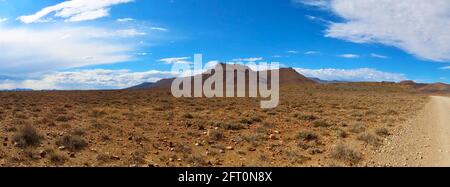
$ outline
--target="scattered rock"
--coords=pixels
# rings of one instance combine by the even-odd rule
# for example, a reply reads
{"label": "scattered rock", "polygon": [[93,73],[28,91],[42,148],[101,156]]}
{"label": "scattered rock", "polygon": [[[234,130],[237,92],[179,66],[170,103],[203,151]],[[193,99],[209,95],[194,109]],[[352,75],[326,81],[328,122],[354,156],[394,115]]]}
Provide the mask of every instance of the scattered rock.
{"label": "scattered rock", "polygon": [[270,134],[269,137],[269,139],[273,140],[277,140],[278,139],[275,134]]}
{"label": "scattered rock", "polygon": [[40,151],[39,152],[40,157],[44,158],[46,155],[47,154],[46,151],[42,150]]}

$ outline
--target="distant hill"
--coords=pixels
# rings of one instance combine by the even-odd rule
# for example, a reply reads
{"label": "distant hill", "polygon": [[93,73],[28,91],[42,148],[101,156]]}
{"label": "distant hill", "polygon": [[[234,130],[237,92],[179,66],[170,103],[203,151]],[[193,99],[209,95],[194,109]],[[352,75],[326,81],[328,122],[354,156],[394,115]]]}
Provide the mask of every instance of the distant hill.
{"label": "distant hill", "polygon": [[141,89],[152,88],[155,83],[149,82],[144,82],[144,83],[134,86],[127,88],[129,90],[137,90]]}
{"label": "distant hill", "polygon": [[428,84],[417,89],[422,92],[433,93],[450,93],[450,86],[449,84],[439,83],[434,83],[432,84]]}
{"label": "distant hill", "polygon": [[[280,85],[291,84],[295,83],[300,84],[316,84],[316,82],[302,75],[296,71],[292,68],[279,68],[280,81]],[[170,88],[172,83],[175,78],[170,78],[168,79],[163,79],[154,83],[147,82],[126,89],[133,90],[145,89],[160,88]],[[245,71],[246,80],[248,80],[250,74],[255,74],[259,75],[260,72],[254,71],[247,67],[242,65],[236,64],[224,64],[222,63],[217,65],[222,65],[224,77],[224,80],[226,80],[226,70],[225,66],[232,66],[238,71]],[[203,81],[207,79],[214,74],[214,69],[212,74],[207,74],[205,73],[191,77],[192,79],[196,78],[200,78],[202,75]],[[268,72],[268,78],[270,79],[271,74]],[[237,78],[236,73],[234,79],[235,81]],[[267,80],[263,80],[265,84]],[[226,85],[228,83],[223,83]]]}
{"label": "distant hill", "polygon": [[331,80],[324,80],[314,77],[307,77],[310,79],[316,82],[316,83],[323,84],[327,84],[340,83],[344,83],[349,81],[345,81]]}
{"label": "distant hill", "polygon": [[430,84],[422,83],[417,83],[413,81],[409,80],[405,81],[403,81],[398,84],[400,84],[409,86],[421,92],[428,93],[450,93],[450,86],[449,84],[441,83],[434,83]]}
{"label": "distant hill", "polygon": [[16,91],[18,92],[19,91],[33,91],[33,89],[23,88],[18,88],[14,89],[8,89],[0,90],[1,91],[14,91],[12,92]]}

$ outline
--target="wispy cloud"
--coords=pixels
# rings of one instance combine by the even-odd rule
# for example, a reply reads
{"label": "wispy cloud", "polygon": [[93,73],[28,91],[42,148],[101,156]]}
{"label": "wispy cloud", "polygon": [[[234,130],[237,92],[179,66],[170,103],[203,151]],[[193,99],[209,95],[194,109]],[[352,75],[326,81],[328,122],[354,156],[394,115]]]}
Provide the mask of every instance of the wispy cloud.
{"label": "wispy cloud", "polygon": [[358,58],[361,56],[354,54],[340,54],[342,55],[338,55],[338,57],[351,59]]}
{"label": "wispy cloud", "polygon": [[237,62],[254,62],[263,60],[263,58],[261,57],[252,57],[250,58],[239,58],[233,59],[230,61]]}
{"label": "wispy cloud", "polygon": [[[94,27],[60,27],[42,27],[36,28],[30,27],[0,28],[0,40],[2,44],[0,48],[2,55],[0,55],[0,64],[1,62],[0,71],[12,74],[21,73],[34,73],[42,71],[48,71],[61,69],[113,63],[128,61],[132,59],[131,52],[135,50],[132,39],[128,38],[137,33],[121,31],[113,31],[106,29]],[[122,40],[121,37],[128,37],[126,41]]]}
{"label": "wispy cloud", "polygon": [[299,52],[295,50],[288,50],[290,51],[286,51],[286,53],[293,54],[298,54]]}
{"label": "wispy cloud", "polygon": [[422,59],[437,61],[450,61],[450,27],[450,1],[444,0],[433,0],[432,2],[420,0],[401,1],[393,0],[374,1],[348,0],[344,1],[334,0],[295,0],[296,2],[315,7],[325,8],[344,20],[327,25],[326,36],[358,43],[378,43],[399,48]]}
{"label": "wispy cloud", "polygon": [[[110,7],[115,5],[132,2],[134,0],[100,0],[96,1],[86,0],[70,0],[52,6],[46,7],[35,13],[35,14],[23,16],[17,18],[24,23],[32,23],[41,22],[50,19],[57,18],[61,18],[68,22],[75,22],[82,21],[93,20],[104,17],[109,15]],[[47,18],[49,14],[53,14],[53,18]]]}
{"label": "wispy cloud", "polygon": [[408,80],[407,79],[404,74],[385,72],[370,68],[350,69],[311,69],[295,68],[298,72],[308,77],[313,77],[318,78],[323,80],[352,81],[365,81],[369,82],[388,81],[392,81],[396,82],[404,80]]}
{"label": "wispy cloud", "polygon": [[187,61],[191,58],[189,57],[173,57],[169,58],[165,58],[157,60],[160,62],[163,62],[167,64],[188,64],[192,63],[189,61]]}
{"label": "wispy cloud", "polygon": [[375,58],[386,59],[390,57],[387,56],[373,53],[369,55],[372,57]]}
{"label": "wispy cloud", "polygon": [[120,18],[115,20],[118,22],[128,22],[135,21],[135,19],[131,18]]}
{"label": "wispy cloud", "polygon": [[320,54],[320,52],[316,51],[308,51],[303,54],[308,55],[313,55]]}
{"label": "wispy cloud", "polygon": [[159,27],[152,27],[149,29],[153,30],[162,31],[168,31],[168,29],[167,28]]}
{"label": "wispy cloud", "polygon": [[322,8],[327,8],[329,5],[329,0],[292,0],[292,2],[297,3],[305,4],[305,5],[317,7]]}

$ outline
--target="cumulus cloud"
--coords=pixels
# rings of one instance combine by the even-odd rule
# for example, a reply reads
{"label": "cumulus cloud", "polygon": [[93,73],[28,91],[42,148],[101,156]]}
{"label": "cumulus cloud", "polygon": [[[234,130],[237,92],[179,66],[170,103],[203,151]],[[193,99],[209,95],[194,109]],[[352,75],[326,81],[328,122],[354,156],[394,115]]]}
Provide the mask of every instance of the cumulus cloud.
{"label": "cumulus cloud", "polygon": [[63,18],[66,22],[75,22],[82,21],[93,20],[104,17],[109,15],[110,7],[115,5],[132,2],[133,0],[77,0],[71,0],[69,1],[65,1],[58,4],[52,6],[46,7],[32,15],[21,16],[17,19],[25,23],[33,23],[45,21],[52,18],[46,18],[48,15],[53,13],[53,17],[59,18]]}
{"label": "cumulus cloud", "polygon": [[0,50],[2,54],[0,57],[0,72],[3,74],[31,73],[68,68],[73,68],[93,65],[108,64],[127,61],[133,58],[130,52],[134,50],[134,45],[129,43],[132,41],[128,39],[126,43],[119,38],[136,34],[132,32],[119,32],[93,27],[54,27],[33,29],[32,27],[6,28],[0,27]]}
{"label": "cumulus cloud", "polygon": [[351,69],[311,69],[295,68],[296,71],[308,77],[313,77],[318,78],[323,80],[352,81],[364,81],[371,82],[388,81],[392,81],[396,82],[404,80],[408,80],[407,79],[404,74],[385,72],[374,69],[369,68]]}
{"label": "cumulus cloud", "polygon": [[294,0],[297,2],[312,6],[325,8],[344,20],[329,24],[326,32],[326,36],[345,40],[357,43],[378,43],[399,48],[422,59],[434,61],[450,61],[450,20],[450,1],[446,0],[411,0],[407,1],[389,0],[320,0],[316,1],[310,0]]}
{"label": "cumulus cloud", "polygon": [[173,57],[169,58],[165,58],[157,60],[160,62],[163,62],[167,64],[188,64],[192,63],[189,61],[187,61],[191,58],[189,57]]}
{"label": "cumulus cloud", "polygon": [[350,58],[348,59],[354,58],[358,58],[361,56],[354,54],[340,54],[342,55],[338,55],[338,57],[345,58]]}
{"label": "cumulus cloud", "polygon": [[129,70],[116,70],[94,69],[89,70],[82,70],[62,72],[55,72],[43,75],[43,76],[37,79],[17,80],[4,80],[0,81],[0,89],[6,89],[25,88],[37,90],[47,90],[51,89],[66,90],[79,90],[102,89],[120,89],[136,85],[145,82],[155,82],[164,78],[175,77],[177,74],[169,71],[161,71],[153,70],[141,72],[133,72]]}

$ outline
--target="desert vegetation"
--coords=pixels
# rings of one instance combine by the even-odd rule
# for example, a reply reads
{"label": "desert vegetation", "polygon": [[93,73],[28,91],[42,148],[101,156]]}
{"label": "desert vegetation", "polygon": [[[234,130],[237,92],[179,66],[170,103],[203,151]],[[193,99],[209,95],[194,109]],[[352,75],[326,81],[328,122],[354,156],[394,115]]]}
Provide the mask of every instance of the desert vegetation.
{"label": "desert vegetation", "polygon": [[427,97],[399,86],[385,85],[378,83],[356,84],[305,85],[290,85],[281,87],[281,105],[273,109],[261,109],[258,98],[173,98],[169,91],[163,89],[143,90],[97,91],[68,91],[0,92],[0,135],[2,142],[0,149],[0,165],[5,166],[135,166],[153,167],[176,166],[204,166],[208,167],[223,166],[361,166],[372,165],[369,154],[384,144],[384,140],[426,103]]}

